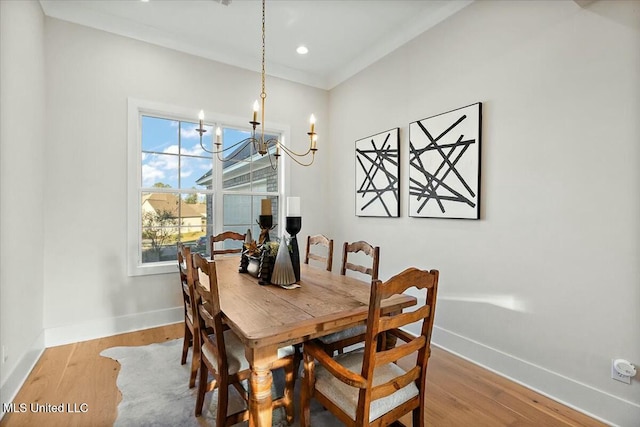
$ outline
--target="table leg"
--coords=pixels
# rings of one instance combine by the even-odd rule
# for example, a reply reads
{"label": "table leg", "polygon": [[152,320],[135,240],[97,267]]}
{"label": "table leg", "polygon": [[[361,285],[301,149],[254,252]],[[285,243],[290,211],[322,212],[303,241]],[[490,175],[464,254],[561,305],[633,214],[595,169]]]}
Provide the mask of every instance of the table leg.
{"label": "table leg", "polygon": [[257,427],[271,427],[272,423],[272,396],[271,392],[273,380],[271,369],[272,363],[277,357],[277,348],[272,351],[265,349],[247,349],[246,353],[252,369],[250,380],[251,386],[251,394],[249,398],[249,402],[250,416],[249,425]]}
{"label": "table leg", "polygon": [[[387,333],[386,332],[384,339],[384,349],[388,350],[394,348],[396,345],[397,341],[397,337],[394,335]],[[396,311],[389,314],[391,315],[396,315],[401,313],[403,311],[399,310],[401,311]]]}

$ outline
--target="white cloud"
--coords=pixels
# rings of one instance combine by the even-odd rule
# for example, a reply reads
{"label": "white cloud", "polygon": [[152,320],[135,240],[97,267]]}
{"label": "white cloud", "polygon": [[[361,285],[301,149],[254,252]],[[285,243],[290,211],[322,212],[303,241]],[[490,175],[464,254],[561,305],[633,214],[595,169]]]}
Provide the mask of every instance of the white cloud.
{"label": "white cloud", "polygon": [[143,163],[142,167],[143,187],[150,187],[154,184],[163,180],[165,176],[163,170],[157,168]]}
{"label": "white cloud", "polygon": [[[164,182],[174,187],[178,186],[176,182],[170,182],[176,180],[172,177],[176,175],[170,172],[178,171],[178,156],[170,155],[149,155],[147,161],[142,164],[143,186],[148,187],[163,180],[169,180],[169,182]],[[178,146],[171,146],[166,149],[165,152],[177,152]]]}
{"label": "white cloud", "polygon": [[[179,150],[179,149],[178,145],[170,145],[163,151],[164,153],[173,154],[178,154]],[[177,162],[176,165],[177,167]]]}
{"label": "white cloud", "polygon": [[183,126],[180,131],[181,137],[184,139],[194,139],[199,138],[199,133],[193,128],[185,129]]}
{"label": "white cloud", "polygon": [[[200,134],[196,131],[197,125],[195,124],[191,125],[187,125],[184,123],[180,130],[181,137],[184,139],[200,139]],[[210,135],[214,132],[213,127],[208,125],[203,126],[206,131],[206,135]]]}
{"label": "white cloud", "polygon": [[[177,175],[179,163],[179,158],[178,154],[193,156],[203,156],[206,154],[198,143],[189,148],[182,147],[181,153],[178,145],[174,144],[168,146],[163,150],[163,154],[156,154],[142,153],[142,174],[144,187],[149,187],[158,182],[162,182],[170,185],[174,188],[178,188]],[[183,157],[182,166],[180,170],[180,179],[187,181],[199,177],[211,168],[210,160]]]}
{"label": "white cloud", "polygon": [[182,154],[188,155],[201,156],[205,155],[205,153],[203,149],[198,145],[190,149],[183,147],[182,152]]}

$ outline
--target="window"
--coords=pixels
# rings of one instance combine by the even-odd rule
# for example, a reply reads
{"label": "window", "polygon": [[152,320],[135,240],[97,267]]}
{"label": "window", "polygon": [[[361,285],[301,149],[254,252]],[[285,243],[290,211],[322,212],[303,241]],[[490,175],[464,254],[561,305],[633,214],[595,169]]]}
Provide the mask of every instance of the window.
{"label": "window", "polygon": [[[254,152],[252,144],[246,147],[237,143],[250,136],[250,130],[240,124],[241,120],[223,117],[206,121],[202,144],[212,151],[215,128],[219,126],[222,130],[222,146],[230,149],[224,153],[224,162],[202,149],[193,112],[130,99],[129,107],[129,275],[155,274],[175,271],[177,244],[187,244],[195,251],[209,255],[209,236],[224,231],[251,232],[255,239],[261,233],[256,221],[260,212],[261,200],[267,198],[272,200],[274,224],[278,223],[279,203],[283,179],[281,170],[274,171],[267,157]],[[233,247],[240,242],[225,242],[225,247]],[[285,137],[280,132],[271,132],[272,136]],[[270,233],[277,237],[277,228]]]}

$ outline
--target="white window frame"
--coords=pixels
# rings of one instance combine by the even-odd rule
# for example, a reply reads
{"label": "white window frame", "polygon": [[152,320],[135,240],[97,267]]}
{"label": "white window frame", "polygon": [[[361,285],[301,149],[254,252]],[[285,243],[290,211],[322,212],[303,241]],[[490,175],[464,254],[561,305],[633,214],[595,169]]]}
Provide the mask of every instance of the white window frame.
{"label": "white window frame", "polygon": [[[142,178],[141,174],[142,150],[142,115],[194,122],[197,120],[199,109],[181,107],[133,98],[128,98],[128,176],[127,183],[128,187],[127,222],[127,268],[129,276],[137,276],[173,273],[177,271],[176,260],[150,264],[143,264],[141,257],[141,204]],[[236,192],[217,188],[218,183],[222,183],[222,168],[217,167],[219,163],[214,154],[212,167],[216,185],[213,202],[214,216],[220,220],[214,221],[214,233],[222,233],[223,198],[224,194],[232,194],[260,196],[261,192]],[[279,161],[278,170],[278,177],[279,217],[284,218],[285,211],[284,194],[289,190],[288,171],[291,164],[287,156],[283,156]],[[215,123],[220,125],[242,129],[247,128],[249,119],[205,111],[206,124]],[[280,124],[269,123],[269,128],[264,131],[273,134],[279,134],[285,146],[290,134],[289,126]]]}

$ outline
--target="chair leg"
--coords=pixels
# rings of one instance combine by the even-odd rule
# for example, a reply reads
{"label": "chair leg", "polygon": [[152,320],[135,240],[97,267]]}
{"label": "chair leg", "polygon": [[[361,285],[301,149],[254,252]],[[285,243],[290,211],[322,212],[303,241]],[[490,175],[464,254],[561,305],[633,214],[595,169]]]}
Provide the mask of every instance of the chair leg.
{"label": "chair leg", "polygon": [[227,413],[228,407],[228,400],[229,386],[228,379],[223,376],[221,376],[218,386],[218,403],[216,421],[216,426],[226,426]]}
{"label": "chair leg", "polygon": [[200,364],[201,355],[200,354],[200,346],[198,342],[197,343],[197,338],[194,338],[193,343],[191,370],[189,384],[189,388],[193,388],[195,386],[195,382],[198,371]]}
{"label": "chair leg", "polygon": [[182,353],[181,364],[182,365],[186,364],[186,360],[189,346],[192,339],[191,335],[192,335],[185,321],[184,326],[184,337]]}
{"label": "chair leg", "polygon": [[205,394],[207,390],[208,370],[207,366],[201,358],[200,363],[200,371],[197,396],[195,408],[195,416],[197,417],[202,414],[202,409],[204,401]]}
{"label": "chair leg", "polygon": [[420,406],[412,411],[413,419],[413,426],[422,426],[426,425],[426,421],[424,411],[424,404],[421,404]]}

